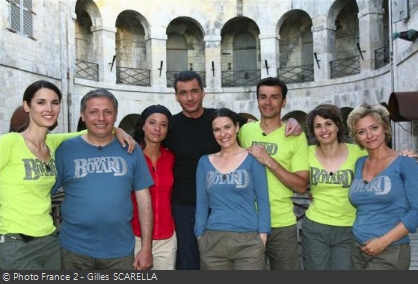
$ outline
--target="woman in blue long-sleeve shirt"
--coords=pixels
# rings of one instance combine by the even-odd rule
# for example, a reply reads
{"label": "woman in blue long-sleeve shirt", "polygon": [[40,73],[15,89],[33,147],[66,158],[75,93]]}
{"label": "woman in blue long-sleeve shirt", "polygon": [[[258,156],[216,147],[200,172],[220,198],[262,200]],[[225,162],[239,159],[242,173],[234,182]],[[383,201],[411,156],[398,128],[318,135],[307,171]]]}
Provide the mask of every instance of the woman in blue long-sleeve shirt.
{"label": "woman in blue long-sleeve shirt", "polygon": [[228,109],[222,108],[215,111],[212,117],[212,128],[215,139],[221,147],[221,151],[216,153],[203,156],[199,161],[196,175],[197,195],[196,220],[194,232],[197,238],[200,254],[201,270],[217,269],[254,270],[265,269],[265,245],[267,236],[270,232],[270,210],[265,167],[237,143],[237,134],[239,130],[239,124],[235,113]]}
{"label": "woman in blue long-sleeve shirt", "polygon": [[351,112],[348,118],[348,125],[356,143],[368,151],[369,156],[360,158],[356,164],[355,176],[350,188],[349,197],[351,202],[356,208],[356,217],[353,227],[353,233],[355,240],[352,257],[354,269],[376,270],[380,269],[389,270],[405,270],[409,269],[411,259],[410,242],[408,235],[416,231],[418,226],[418,165],[415,159],[402,156],[387,146],[391,136],[390,120],[389,113],[386,108],[380,105],[374,105],[362,104]]}

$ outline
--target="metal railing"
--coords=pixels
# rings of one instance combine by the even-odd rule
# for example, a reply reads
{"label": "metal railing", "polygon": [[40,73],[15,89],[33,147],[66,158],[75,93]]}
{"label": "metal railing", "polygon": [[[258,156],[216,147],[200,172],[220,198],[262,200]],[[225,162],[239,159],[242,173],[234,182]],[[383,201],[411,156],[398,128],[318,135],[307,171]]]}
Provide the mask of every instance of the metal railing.
{"label": "metal railing", "polygon": [[222,86],[225,87],[229,87],[250,86],[256,86],[261,77],[261,71],[259,70],[245,70],[241,71],[222,71]]}
{"label": "metal railing", "polygon": [[59,231],[61,222],[62,222],[61,211],[61,205],[63,201],[64,196],[64,192],[62,191],[60,191],[60,192],[53,195],[52,195],[51,199],[52,205],[51,203],[52,210],[51,214],[53,218],[54,225],[55,225],[58,231]]}
{"label": "metal railing", "polygon": [[117,66],[116,68],[117,84],[124,84],[142,86],[150,86],[150,70],[140,69],[136,68],[122,67]]}
{"label": "metal railing", "polygon": [[296,216],[297,222],[305,217],[305,212],[308,208],[311,202],[310,194],[308,190],[306,193],[302,194],[296,194],[296,193],[291,197],[294,207],[294,212]]}
{"label": "metal railing", "polygon": [[384,46],[384,47],[377,49],[374,51],[375,59],[375,69],[378,69],[388,64],[390,60],[389,46]]}
{"label": "metal railing", "polygon": [[[167,88],[168,87],[174,87],[174,81],[178,73],[182,71],[166,71]],[[198,71],[194,70],[195,72],[199,74],[202,80],[204,88],[205,86],[206,88],[206,72],[204,71]]]}
{"label": "metal railing", "polygon": [[360,56],[355,56],[343,59],[338,59],[330,62],[331,70],[331,78],[338,78],[352,75],[361,73],[360,72]]}
{"label": "metal railing", "polygon": [[281,67],[277,69],[277,73],[280,79],[286,83],[294,83],[305,82],[314,81],[314,66],[315,65],[312,64],[308,65],[295,66],[285,67]]}
{"label": "metal railing", "polygon": [[307,209],[308,209],[311,202],[310,191],[309,186],[307,190],[304,194],[298,194],[294,193],[294,194],[291,198],[293,202],[293,211],[296,217],[297,223],[297,233],[299,245],[301,245],[302,227],[303,221],[305,218],[305,213]]}
{"label": "metal railing", "polygon": [[95,63],[85,61],[76,59],[76,70],[75,77],[85,79],[97,81],[99,81],[99,77],[98,72],[99,65]]}

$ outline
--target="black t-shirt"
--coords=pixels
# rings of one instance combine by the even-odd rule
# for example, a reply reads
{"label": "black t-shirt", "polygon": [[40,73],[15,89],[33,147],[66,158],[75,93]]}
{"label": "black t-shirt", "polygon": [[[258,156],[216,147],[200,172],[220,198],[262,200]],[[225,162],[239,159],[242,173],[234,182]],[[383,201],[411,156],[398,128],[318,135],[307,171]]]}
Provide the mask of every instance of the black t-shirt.
{"label": "black t-shirt", "polygon": [[[164,143],[175,155],[174,176],[174,184],[173,189],[172,202],[177,204],[195,206],[196,204],[196,173],[198,161],[203,155],[213,153],[220,151],[220,147],[214,138],[210,121],[211,115],[215,109],[211,108],[205,108],[203,115],[198,118],[191,118],[187,117],[181,112],[173,116],[170,125],[170,132]],[[240,124],[241,125],[247,122],[247,118],[238,116]]]}

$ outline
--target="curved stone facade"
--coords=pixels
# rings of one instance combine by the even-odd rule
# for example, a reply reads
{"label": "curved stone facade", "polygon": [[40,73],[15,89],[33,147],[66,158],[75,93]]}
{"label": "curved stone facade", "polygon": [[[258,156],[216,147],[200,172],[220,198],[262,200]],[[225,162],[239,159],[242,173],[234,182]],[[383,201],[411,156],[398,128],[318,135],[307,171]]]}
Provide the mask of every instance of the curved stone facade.
{"label": "curved stone facade", "polygon": [[[223,0],[203,1],[160,0],[148,1],[83,0],[73,1],[15,1],[1,2],[0,78],[0,133],[8,133],[13,113],[21,103],[23,92],[27,85],[38,79],[50,80],[60,87],[64,95],[58,126],[54,131],[75,131],[79,121],[79,103],[82,96],[91,89],[100,87],[109,88],[117,97],[120,104],[118,122],[130,122],[133,114],[138,114],[147,106],[154,103],[165,104],[173,113],[181,111],[174,97],[172,82],[176,72],[185,69],[193,69],[201,74],[205,82],[206,97],[204,104],[209,107],[228,107],[238,112],[259,117],[255,95],[255,84],[260,77],[278,76],[287,82],[289,87],[288,102],[283,112],[287,117],[309,111],[319,103],[332,103],[343,109],[352,108],[364,101],[372,103],[387,103],[392,92],[414,92],[418,90],[418,82],[415,71],[418,61],[418,43],[414,37],[414,28],[418,27],[418,4],[414,1],[398,0],[294,1],[290,0],[270,1]],[[394,147],[400,149],[417,148],[417,125],[413,122],[394,122]],[[23,27],[19,25],[19,15],[25,19]],[[20,2],[31,3],[29,7],[20,6]]]}

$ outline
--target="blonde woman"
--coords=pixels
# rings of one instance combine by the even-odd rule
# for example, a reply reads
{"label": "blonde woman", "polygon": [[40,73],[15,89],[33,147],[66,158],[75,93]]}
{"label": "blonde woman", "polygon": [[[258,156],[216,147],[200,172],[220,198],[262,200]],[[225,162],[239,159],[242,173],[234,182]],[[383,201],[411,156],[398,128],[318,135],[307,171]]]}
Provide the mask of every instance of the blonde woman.
{"label": "blonde woman", "polygon": [[351,202],[356,209],[356,216],[353,226],[353,233],[355,240],[352,253],[354,269],[361,270],[408,270],[410,266],[411,255],[409,234],[415,232],[418,227],[418,165],[415,159],[401,155],[387,145],[391,138],[391,124],[389,113],[386,108],[380,105],[370,105],[365,103],[355,108],[349,115],[347,121],[351,133],[356,143],[367,150],[368,156],[360,158],[356,164],[355,176],[350,188],[349,197]]}

